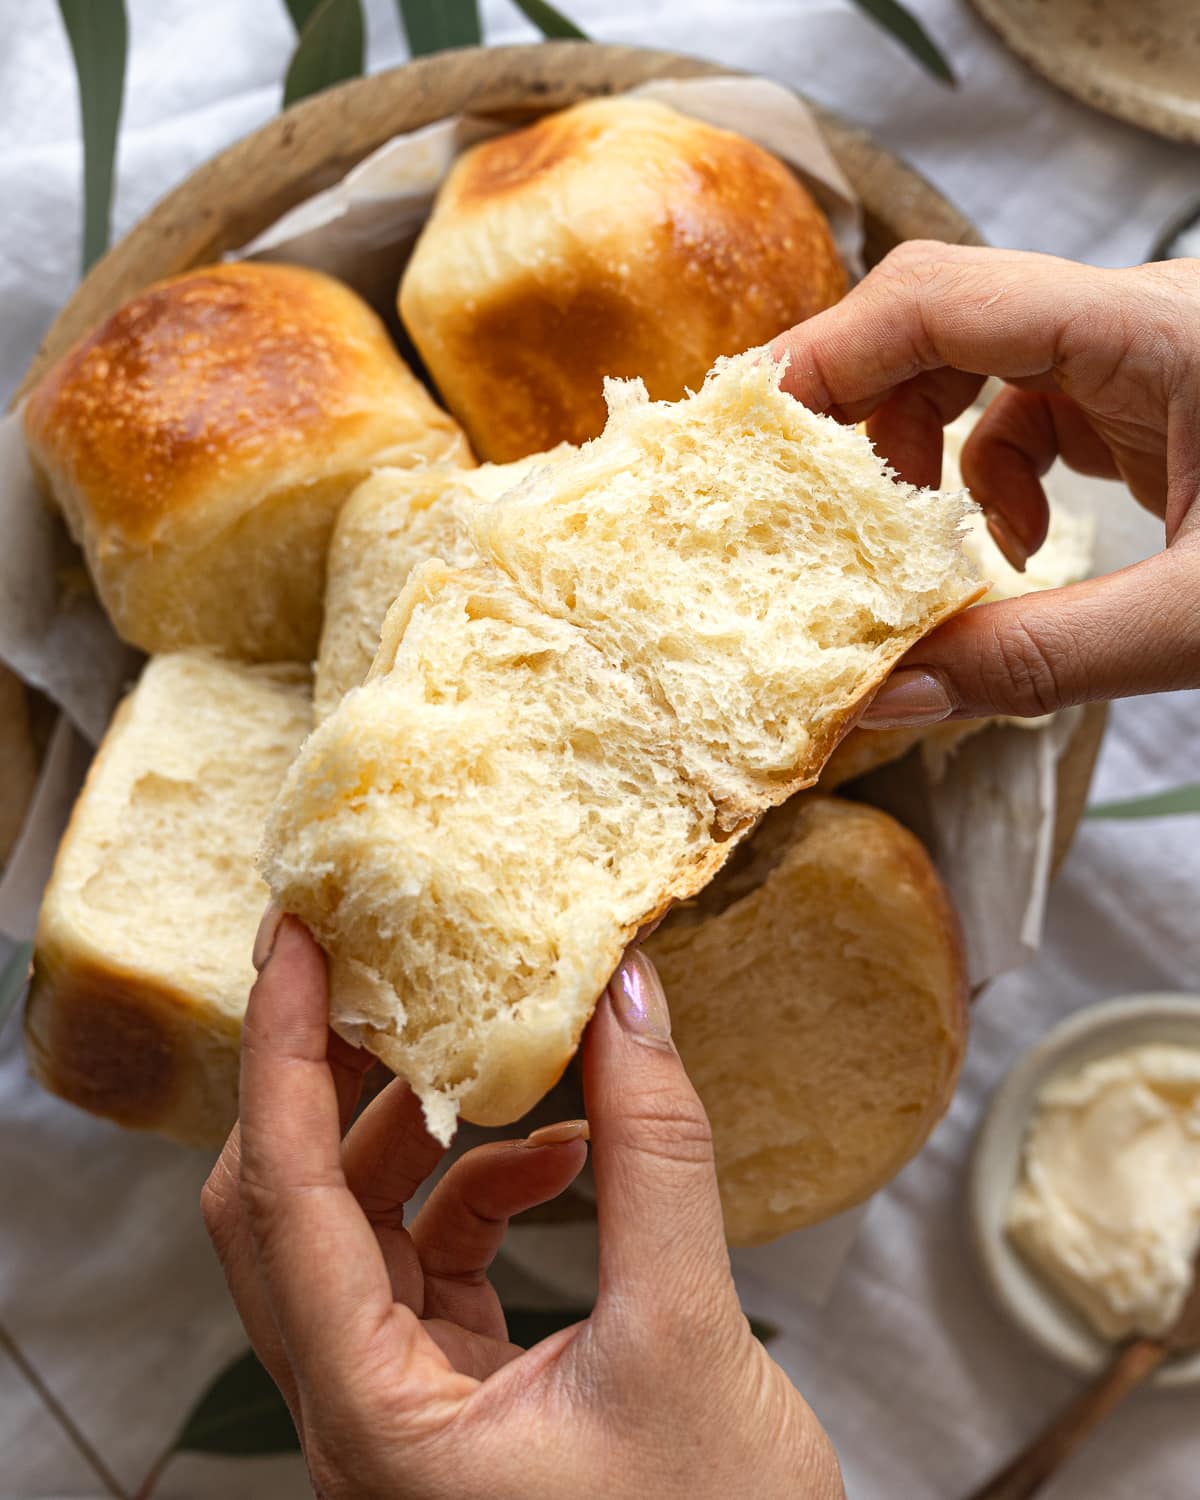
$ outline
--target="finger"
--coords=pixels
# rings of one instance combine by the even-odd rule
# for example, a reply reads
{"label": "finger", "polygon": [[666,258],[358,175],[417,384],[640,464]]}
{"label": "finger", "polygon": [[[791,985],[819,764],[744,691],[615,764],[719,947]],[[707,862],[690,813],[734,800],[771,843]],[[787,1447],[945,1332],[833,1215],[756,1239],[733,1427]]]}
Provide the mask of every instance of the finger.
{"label": "finger", "polygon": [[[870,705],[862,722],[892,726],[943,717],[1034,716],[1076,703],[1200,686],[1200,593],[1195,584],[1195,548],[1177,547],[1103,578],[977,607],[955,617],[915,646]],[[923,718],[904,714],[917,700],[924,691]],[[930,713],[930,704],[940,694],[942,712]]]}
{"label": "finger", "polygon": [[472,1332],[503,1340],[508,1336],[500,1305],[486,1275],[502,1243],[510,1218],[557,1196],[574,1180],[586,1161],[587,1148],[582,1135],[587,1122],[564,1122],[579,1133],[564,1135],[563,1127],[547,1127],[539,1140],[499,1142],[476,1148],[455,1162],[433,1192],[411,1230],[425,1276],[424,1317],[447,1319]]}
{"label": "finger", "polygon": [[[337,1091],[328,1062],[327,987],[323,955],[298,920],[283,918],[270,957],[251,994],[243,1035],[241,1071],[241,1194],[266,1296],[299,1384],[331,1391],[354,1377],[366,1347],[373,1346],[385,1328],[394,1348],[398,1375],[423,1352],[435,1352],[411,1313],[394,1307],[385,1265],[373,1232],[345,1182],[342,1167]],[[439,1351],[435,1365],[445,1367]]]}
{"label": "finger", "polygon": [[1126,329],[1105,314],[1110,280],[1121,273],[1100,271],[1048,256],[910,241],[898,247],[841,302],[776,338],[771,349],[790,358],[782,386],[814,411],[836,411],[853,420],[870,415],[894,389],[923,372],[945,367],[982,376],[990,374],[1006,379],[1042,376],[1057,368],[1068,377],[1077,352],[1064,342],[1064,331],[1077,321],[1089,328],[1088,360],[1093,365],[1127,353]]}
{"label": "finger", "polygon": [[1002,548],[1014,564],[1022,563],[1044,543],[1050,513],[1040,479],[1060,456],[1075,471],[1098,477],[1117,478],[1113,454],[1073,400],[1060,394],[1019,390],[1008,386],[988,405],[965,442],[961,458],[962,478],[978,503],[1011,542]]}
{"label": "finger", "polygon": [[414,1193],[435,1168],[445,1151],[428,1133],[419,1101],[405,1081],[395,1078],[367,1108],[347,1136],[342,1152],[346,1182],[373,1229],[386,1265],[393,1299],[411,1308],[420,1316],[423,1308],[423,1278],[418,1256],[405,1226],[405,1207]]}
{"label": "finger", "polygon": [[361,1098],[368,1077],[379,1065],[377,1059],[365,1049],[354,1047],[330,1029],[327,1038],[327,1059],[334,1084],[338,1104],[339,1130],[345,1135]]}
{"label": "finger", "polygon": [[240,1129],[236,1123],[201,1193],[201,1209],[205,1224],[220,1262],[237,1312],[257,1357],[282,1392],[295,1419],[300,1415],[295,1380],[258,1274],[257,1261],[240,1197]]}
{"label": "finger", "polygon": [[638,951],[628,952],[598,1007],[585,1038],[583,1064],[596,1193],[599,1240],[599,1293],[596,1316],[614,1312],[624,1325],[652,1333],[666,1325],[727,1316],[738,1308],[726,1250],[710,1130],[704,1110],[669,1039],[669,1017],[662,987],[650,961]]}
{"label": "finger", "polygon": [[442,1351],[455,1370],[476,1380],[482,1381],[519,1357],[526,1351],[504,1338],[492,1338],[468,1331],[452,1321],[439,1317],[425,1322],[422,1326],[430,1338]]}
{"label": "finger", "polygon": [[982,377],[949,369],[942,369],[919,376],[900,385],[885,398],[867,424],[868,434],[877,449],[905,482],[924,487],[937,487],[941,481],[943,452],[943,428],[971,405],[983,384]]}

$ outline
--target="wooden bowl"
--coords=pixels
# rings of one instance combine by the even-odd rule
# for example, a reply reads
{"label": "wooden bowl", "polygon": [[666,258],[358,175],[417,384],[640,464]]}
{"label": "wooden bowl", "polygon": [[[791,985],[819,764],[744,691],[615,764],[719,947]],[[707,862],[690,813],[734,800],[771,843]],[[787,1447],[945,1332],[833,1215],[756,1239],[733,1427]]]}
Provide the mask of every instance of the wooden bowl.
{"label": "wooden bowl", "polygon": [[[208,161],[159,202],[89,273],[48,331],[17,393],[23,395],[44,369],[81,337],[147,284],[216,259],[252,239],[297,203],[332,183],[390,138],[464,110],[518,124],[588,97],[618,93],[652,79],[727,74],[734,71],[709,62],[665,52],[577,42],[558,42],[505,48],[471,48],[427,58],[331,89],[294,107]],[[917,173],[865,134],[819,106],[810,104],[831,151],[863,204],[866,263],[874,264],[902,239],[925,238],[954,243],[982,244],[971,223]],[[1060,804],[1055,853],[1060,860],[1069,846],[1083,808],[1104,723],[1103,707],[1090,708],[1059,768]]]}

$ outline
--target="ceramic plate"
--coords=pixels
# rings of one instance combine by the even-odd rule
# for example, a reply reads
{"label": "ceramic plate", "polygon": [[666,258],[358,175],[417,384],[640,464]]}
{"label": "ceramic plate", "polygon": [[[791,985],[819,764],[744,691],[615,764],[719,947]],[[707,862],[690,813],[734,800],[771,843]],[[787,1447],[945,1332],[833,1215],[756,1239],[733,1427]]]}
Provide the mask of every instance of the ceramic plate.
{"label": "ceramic plate", "polygon": [[[1113,1357],[1113,1347],[1100,1339],[1038,1275],[1010,1243],[1002,1228],[1007,1204],[1019,1175],[1024,1134],[1040,1089],[1050,1077],[1127,1047],[1153,1042],[1200,1045],[1200,996],[1148,994],[1103,1003],[1080,1011],[1050,1033],[1019,1061],[994,1093],[979,1131],[969,1170],[967,1201],[971,1234],[986,1279],[1001,1306],[1033,1341],[1052,1357],[1082,1373],[1094,1374]],[[1200,1384],[1200,1353],[1166,1363],[1151,1380],[1161,1388]]]}
{"label": "ceramic plate", "polygon": [[973,7],[1019,57],[1060,88],[1101,111],[1170,138],[1200,144],[1200,7],[1195,0],[972,0]]}

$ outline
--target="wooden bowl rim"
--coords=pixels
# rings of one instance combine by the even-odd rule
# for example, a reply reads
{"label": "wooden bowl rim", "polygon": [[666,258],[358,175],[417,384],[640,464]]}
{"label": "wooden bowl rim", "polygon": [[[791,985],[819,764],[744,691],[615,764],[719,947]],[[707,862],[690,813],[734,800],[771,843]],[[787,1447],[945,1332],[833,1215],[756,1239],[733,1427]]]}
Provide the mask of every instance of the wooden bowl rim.
{"label": "wooden bowl rim", "polygon": [[[206,263],[250,240],[294,205],[337,179],[391,137],[466,109],[519,122],[588,97],[620,92],[658,77],[753,76],[714,62],[666,51],[575,40],[498,47],[465,48],[417,60],[331,88],[286,110],[204,162],[164,195],[90,270],[47,331],[13,399],[18,401],[50,364],[146,284]],[[834,156],[863,201],[869,252],[883,241],[920,237],[960,243],[984,243],[973,226],[925,177],[840,116],[791,89],[811,109]]]}

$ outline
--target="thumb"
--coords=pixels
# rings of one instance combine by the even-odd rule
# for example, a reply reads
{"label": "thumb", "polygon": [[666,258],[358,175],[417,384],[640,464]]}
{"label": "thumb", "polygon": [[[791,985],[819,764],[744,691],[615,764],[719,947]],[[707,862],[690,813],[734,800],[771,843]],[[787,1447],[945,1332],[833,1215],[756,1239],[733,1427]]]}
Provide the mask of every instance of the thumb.
{"label": "thumb", "polygon": [[1200,686],[1200,595],[1192,549],[1181,545],[1103,578],[967,609],[913,647],[858,721],[867,728],[889,728],[995,715],[1036,716],[1073,704]]}
{"label": "thumb", "polygon": [[698,1311],[708,1318],[738,1308],[726,1249],[709,1122],[670,1039],[670,1019],[664,992],[653,965],[644,954],[631,949],[610,982],[590,1026],[584,1048],[584,1084],[591,1138],[599,1236],[599,1310],[606,1302],[619,1303],[624,1319],[635,1306],[639,1323],[693,1321]]}

